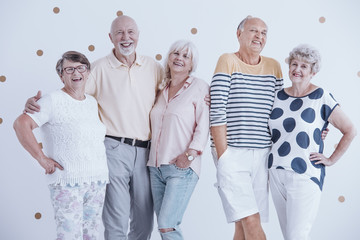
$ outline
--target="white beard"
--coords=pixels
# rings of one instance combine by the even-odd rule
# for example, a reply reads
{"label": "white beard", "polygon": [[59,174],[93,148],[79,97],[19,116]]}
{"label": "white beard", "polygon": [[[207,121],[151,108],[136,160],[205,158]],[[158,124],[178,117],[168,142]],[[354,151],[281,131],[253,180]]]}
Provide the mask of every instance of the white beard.
{"label": "white beard", "polygon": [[124,49],[119,42],[119,50],[122,55],[127,56],[131,55],[133,52],[134,54],[135,48],[134,44],[133,46],[132,44],[130,48],[126,48]]}

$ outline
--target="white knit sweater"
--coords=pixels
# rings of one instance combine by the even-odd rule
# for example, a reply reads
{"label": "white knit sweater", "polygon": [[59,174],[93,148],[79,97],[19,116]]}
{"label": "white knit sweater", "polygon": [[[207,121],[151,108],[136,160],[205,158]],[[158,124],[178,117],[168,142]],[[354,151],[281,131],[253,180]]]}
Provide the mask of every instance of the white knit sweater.
{"label": "white knit sweater", "polygon": [[73,98],[61,90],[58,90],[43,96],[38,102],[41,108],[40,113],[28,114],[38,125],[43,135],[43,145],[45,154],[56,161],[65,168],[62,171],[58,169],[52,174],[47,176],[48,184],[59,184],[64,185],[68,184],[72,185],[95,182],[99,181],[104,182],[108,182],[108,171],[104,140],[106,129],[99,119],[97,103],[95,99],[87,94],[85,100],[80,101]]}

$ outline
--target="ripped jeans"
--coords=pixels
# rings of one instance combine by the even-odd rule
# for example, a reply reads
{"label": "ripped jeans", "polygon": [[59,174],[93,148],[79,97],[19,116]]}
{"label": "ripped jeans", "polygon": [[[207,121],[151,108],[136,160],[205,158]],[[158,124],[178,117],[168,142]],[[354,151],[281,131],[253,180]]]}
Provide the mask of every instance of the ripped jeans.
{"label": "ripped jeans", "polygon": [[159,167],[149,167],[150,174],[151,186],[155,212],[157,216],[158,229],[163,229],[172,228],[175,230],[164,233],[160,231],[161,236],[163,240],[182,240],[183,236],[179,225],[181,224],[184,213],[199,178],[195,172],[190,168],[182,169],[173,164],[169,165],[162,165]]}

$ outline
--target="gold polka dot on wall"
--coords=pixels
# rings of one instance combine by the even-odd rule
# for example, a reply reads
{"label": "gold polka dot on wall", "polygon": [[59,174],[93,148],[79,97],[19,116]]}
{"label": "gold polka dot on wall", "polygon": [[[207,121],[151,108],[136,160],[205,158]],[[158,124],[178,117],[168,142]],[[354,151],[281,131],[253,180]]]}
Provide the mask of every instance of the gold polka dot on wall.
{"label": "gold polka dot on wall", "polygon": [[2,124],[3,120],[4,119],[0,118],[0,124]]}
{"label": "gold polka dot on wall", "polygon": [[90,50],[91,52],[95,50],[95,46],[93,45],[89,45],[88,48],[89,52]]}
{"label": "gold polka dot on wall", "polygon": [[358,76],[359,78],[360,76],[360,72],[359,70],[357,74]]}
{"label": "gold polka dot on wall", "polygon": [[338,201],[342,203],[345,201],[345,197],[343,196],[339,196]]}
{"label": "gold polka dot on wall", "polygon": [[35,212],[35,219],[40,219],[42,217],[41,213],[37,212],[36,214]]}
{"label": "gold polka dot on wall", "polygon": [[123,14],[123,12],[121,11],[117,11],[117,16],[122,16]]}
{"label": "gold polka dot on wall", "polygon": [[197,30],[198,32],[197,28],[192,28],[191,31],[191,33],[195,35],[196,33],[197,35]]}
{"label": "gold polka dot on wall", "polygon": [[60,12],[60,8],[56,7],[54,7],[53,10],[54,13],[57,14]]}
{"label": "gold polka dot on wall", "polygon": [[41,50],[37,50],[36,54],[39,56],[42,56],[43,55],[43,51]]}
{"label": "gold polka dot on wall", "polygon": [[319,22],[321,23],[325,23],[326,20],[325,17],[324,18],[323,16],[319,18]]}
{"label": "gold polka dot on wall", "polygon": [[6,77],[2,75],[1,77],[0,75],[0,82],[5,82],[6,81]]}
{"label": "gold polka dot on wall", "polygon": [[156,60],[160,61],[162,59],[162,55],[160,54],[158,54],[155,56]]}

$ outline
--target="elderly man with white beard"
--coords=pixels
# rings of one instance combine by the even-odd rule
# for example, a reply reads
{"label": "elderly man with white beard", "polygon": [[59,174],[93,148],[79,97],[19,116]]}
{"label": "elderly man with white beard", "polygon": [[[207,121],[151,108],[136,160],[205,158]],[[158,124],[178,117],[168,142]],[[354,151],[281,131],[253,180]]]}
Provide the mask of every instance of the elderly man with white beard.
{"label": "elderly man with white beard", "polygon": [[[153,203],[151,193],[149,175],[146,164],[148,160],[150,141],[150,131],[149,114],[153,106],[159,85],[162,81],[164,74],[161,65],[149,57],[139,55],[135,52],[139,36],[139,32],[136,22],[128,16],[119,16],[112,23],[109,36],[114,48],[110,54],[92,63],[92,70],[86,86],[86,92],[95,97],[98,102],[100,118],[107,128],[105,143],[109,172],[110,184],[107,185],[103,216],[106,240],[118,240],[122,239],[137,240],[145,240],[150,238],[153,227]],[[37,96],[28,100],[25,111],[30,112],[37,111],[39,107],[36,103],[40,96],[40,91]],[[130,232],[128,233],[129,218],[130,220]]]}

